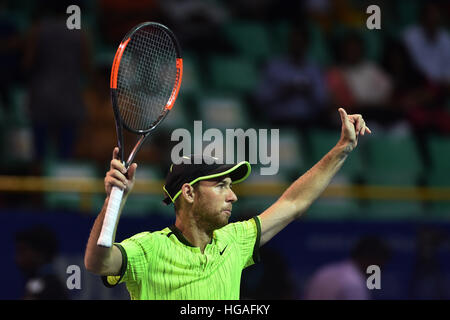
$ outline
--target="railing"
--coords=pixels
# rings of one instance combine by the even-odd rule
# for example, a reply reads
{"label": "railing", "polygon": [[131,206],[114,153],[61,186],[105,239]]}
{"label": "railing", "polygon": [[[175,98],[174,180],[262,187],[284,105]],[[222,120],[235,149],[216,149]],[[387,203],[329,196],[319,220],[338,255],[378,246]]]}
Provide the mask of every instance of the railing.
{"label": "railing", "polygon": [[[441,201],[450,201],[450,187],[430,187],[408,186],[390,186],[358,185],[350,184],[346,185],[338,184],[331,184],[326,189],[321,197],[337,197],[361,199],[400,200]],[[103,179],[90,178],[60,178],[29,176],[24,177],[20,176],[0,176],[0,192],[28,193],[63,192],[74,192],[84,194],[104,193],[104,183]],[[279,196],[290,185],[287,183],[262,183],[247,182],[234,186],[234,189],[239,196]],[[147,194],[162,194],[162,187],[165,181],[155,181],[137,180],[132,193]]]}

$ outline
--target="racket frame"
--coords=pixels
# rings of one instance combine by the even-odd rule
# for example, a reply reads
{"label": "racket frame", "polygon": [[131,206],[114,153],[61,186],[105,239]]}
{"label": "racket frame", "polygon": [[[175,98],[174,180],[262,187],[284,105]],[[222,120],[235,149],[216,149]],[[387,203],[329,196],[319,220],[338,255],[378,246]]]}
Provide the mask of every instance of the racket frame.
{"label": "racket frame", "polygon": [[[115,55],[111,72],[110,89],[111,99],[115,120],[120,161],[124,164],[127,170],[150,132],[154,130],[164,119],[173,106],[177,97],[181,83],[183,70],[183,63],[180,45],[171,30],[161,24],[153,22],[145,22],[138,25],[128,32],[123,39]],[[126,125],[121,116],[118,103],[117,88],[117,81],[120,65],[120,61],[128,43],[133,35],[140,29],[149,25],[159,29],[166,33],[171,39],[174,45],[176,53],[176,75],[174,87],[162,113],[151,125],[148,129],[142,130],[136,130]],[[123,190],[113,186],[111,190],[110,197],[106,210],[101,232],[97,241],[97,245],[105,247],[111,247],[115,234],[115,227],[117,223],[123,194]],[[131,152],[126,162],[124,162],[123,128],[131,132],[141,136]]]}
{"label": "racket frame", "polygon": [[[154,130],[164,119],[173,106],[178,94],[182,79],[183,69],[183,63],[180,45],[172,31],[162,24],[154,22],[144,22],[136,26],[125,35],[120,44],[114,58],[111,74],[110,87],[111,98],[116,126],[116,131],[118,142],[120,160],[125,166],[128,169],[150,132]],[[177,73],[174,87],[163,112],[149,128],[144,130],[137,130],[128,126],[121,118],[118,104],[117,89],[117,79],[120,66],[120,61],[128,43],[133,35],[142,28],[146,27],[151,25],[153,28],[157,28],[167,34],[171,39],[174,45],[176,54],[176,63]],[[124,162],[123,128],[131,132],[141,136],[135,146],[130,153],[128,159]]]}

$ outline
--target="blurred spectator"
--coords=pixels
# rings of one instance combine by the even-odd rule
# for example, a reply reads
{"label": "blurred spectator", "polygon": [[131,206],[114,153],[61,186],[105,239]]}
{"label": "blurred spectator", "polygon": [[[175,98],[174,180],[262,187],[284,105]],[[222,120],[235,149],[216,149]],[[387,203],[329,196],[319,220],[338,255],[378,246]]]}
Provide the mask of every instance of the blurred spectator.
{"label": "blurred spectator", "polygon": [[101,40],[107,45],[114,47],[118,46],[125,34],[135,26],[146,21],[160,21],[161,19],[160,3],[166,2],[164,1],[150,0],[129,0],[125,1],[121,0],[98,0],[99,17],[98,21],[101,35]]}
{"label": "blurred spectator", "polygon": [[227,3],[234,18],[245,20],[256,20],[268,22],[269,21],[273,22],[285,19],[292,21],[296,21],[302,14],[301,1],[287,1],[265,0],[229,0]]}
{"label": "blurred spectator", "polygon": [[52,267],[52,261],[57,256],[58,246],[57,238],[51,230],[44,226],[36,226],[29,229],[17,233],[15,238],[16,250],[15,260],[18,267],[25,277],[25,287],[23,299],[30,300],[64,300],[68,298],[68,294],[67,289],[62,282],[56,275]]}
{"label": "blurred spectator", "polygon": [[445,133],[450,133],[450,113],[445,109],[446,97],[445,90],[441,90],[435,85],[428,81],[424,75],[420,72],[412,61],[411,57],[403,42],[397,40],[391,39],[386,42],[383,60],[383,66],[386,73],[388,73],[393,83],[393,89],[389,104],[391,117],[387,120],[391,121],[403,119],[409,121],[409,124],[416,136],[425,162],[429,162],[426,144],[427,133],[434,132],[442,134]]}
{"label": "blurred spectator", "polygon": [[20,79],[19,74],[20,76],[21,38],[20,31],[16,21],[8,10],[6,1],[0,1],[0,74],[2,75],[0,78],[0,105],[7,111],[11,111],[12,98],[10,93],[12,88]]}
{"label": "blurred spectator", "polygon": [[[411,60],[410,56],[402,42],[394,39],[389,39],[386,41],[382,64],[384,70],[392,80],[392,91],[388,105],[391,117],[386,121],[396,121],[407,120],[409,115],[416,109],[425,106],[430,106],[433,102],[433,90],[427,84],[426,80],[415,67]],[[416,124],[410,123],[414,126]]]}
{"label": "blurred spectator", "polygon": [[416,66],[430,81],[446,85],[450,84],[450,37],[447,31],[441,25],[441,11],[439,5],[432,1],[426,1],[421,12],[420,24],[414,25],[408,28],[404,32],[404,40],[407,47]]}
{"label": "blurred spectator", "polygon": [[[403,39],[406,47],[414,65],[424,78],[421,89],[416,88],[412,93],[408,117],[412,124],[417,134],[422,137],[428,133],[432,132],[440,134],[450,134],[450,114],[446,106],[449,101],[448,91],[450,82],[450,37],[447,31],[440,26],[440,8],[433,2],[426,2],[422,11],[421,24],[412,26],[405,31]],[[415,100],[414,104],[411,100]]]}
{"label": "blurred spectator", "polygon": [[366,120],[376,121],[381,125],[389,115],[390,111],[386,106],[392,90],[392,84],[390,79],[386,73],[374,62],[366,59],[363,40],[359,34],[355,32],[350,32],[345,35],[343,39],[337,39],[337,56],[338,64],[330,68],[327,73],[327,82],[333,101],[333,105],[346,107],[349,113],[359,113],[364,114]]}
{"label": "blurred spectator", "polygon": [[169,27],[173,30],[184,49],[196,51],[197,54],[202,55],[209,53],[212,51],[223,53],[229,50],[229,46],[223,38],[218,37],[222,25],[229,19],[228,9],[219,2],[198,0],[166,0],[161,2],[161,10],[165,19],[166,19]]}
{"label": "blurred spectator", "polygon": [[309,282],[305,291],[304,298],[308,300],[366,300],[370,299],[370,292],[366,285],[367,277],[366,271],[368,266],[376,265],[382,268],[389,258],[390,254],[390,250],[386,244],[378,238],[373,236],[367,236],[360,239],[352,251],[349,259],[343,261],[332,263],[321,268],[314,274]]}
{"label": "blurred spectator", "polygon": [[28,75],[29,105],[34,136],[35,152],[36,159],[40,160],[47,155],[50,141],[57,140],[57,155],[61,158],[68,158],[72,156],[73,148],[80,127],[85,117],[85,107],[82,94],[83,90],[82,81],[89,79],[91,67],[91,58],[88,38],[83,28],[79,30],[69,30],[66,25],[66,9],[68,5],[66,1],[50,1],[41,7],[43,11],[38,13],[38,18],[34,23],[28,35],[25,51],[24,66]]}
{"label": "blurred spectator", "polygon": [[417,246],[416,259],[413,270],[413,274],[411,283],[410,298],[415,299],[449,299],[448,293],[444,280],[444,273],[440,264],[438,256],[438,251],[448,238],[446,234],[439,230],[431,228],[424,228],[417,234]]}
{"label": "blurred spectator", "polygon": [[326,106],[327,98],[325,85],[322,73],[319,67],[313,63],[307,60],[306,55],[308,49],[309,41],[307,28],[303,26],[296,26],[291,30],[289,40],[289,51],[287,56],[270,60],[263,74],[261,83],[254,95],[255,101],[260,110],[264,112],[266,119],[275,125],[282,126],[289,126],[302,129],[320,124],[324,121],[323,112]]}

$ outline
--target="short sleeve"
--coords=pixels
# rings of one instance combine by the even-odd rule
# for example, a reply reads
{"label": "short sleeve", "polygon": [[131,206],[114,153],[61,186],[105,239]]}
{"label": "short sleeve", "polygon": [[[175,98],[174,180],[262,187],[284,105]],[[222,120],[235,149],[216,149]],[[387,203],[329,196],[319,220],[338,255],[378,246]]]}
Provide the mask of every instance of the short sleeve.
{"label": "short sleeve", "polygon": [[232,223],[227,226],[228,231],[232,234],[238,248],[241,258],[242,263],[242,267],[245,268],[259,262],[260,258],[259,253],[261,230],[259,217],[256,216],[251,219],[244,221],[240,222]]}
{"label": "short sleeve", "polygon": [[151,233],[147,232],[138,234],[119,243],[114,243],[114,245],[118,247],[122,254],[122,265],[118,276],[103,276],[102,280],[106,287],[113,287],[118,284],[126,281],[128,285],[130,284],[139,282],[142,278],[142,274],[147,270],[148,264],[148,256],[151,251]]}

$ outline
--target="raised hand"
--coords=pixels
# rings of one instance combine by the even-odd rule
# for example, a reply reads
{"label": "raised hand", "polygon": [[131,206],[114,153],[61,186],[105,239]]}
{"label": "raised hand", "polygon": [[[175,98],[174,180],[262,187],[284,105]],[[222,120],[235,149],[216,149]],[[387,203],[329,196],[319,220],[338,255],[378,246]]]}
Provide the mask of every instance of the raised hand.
{"label": "raised hand", "polygon": [[135,163],[129,166],[128,171],[118,158],[119,148],[115,147],[113,151],[113,156],[110,165],[110,170],[107,172],[104,180],[105,184],[105,189],[108,196],[110,194],[112,186],[116,186],[124,190],[124,195],[128,194],[132,189],[134,185],[135,179],[135,175],[137,164]]}
{"label": "raised hand", "polygon": [[350,149],[350,151],[354,149],[357,145],[359,135],[364,135],[366,132],[370,134],[373,132],[367,127],[362,115],[358,114],[347,115],[346,111],[342,108],[339,108],[338,110],[340,114],[342,125],[340,143],[347,145]]}

